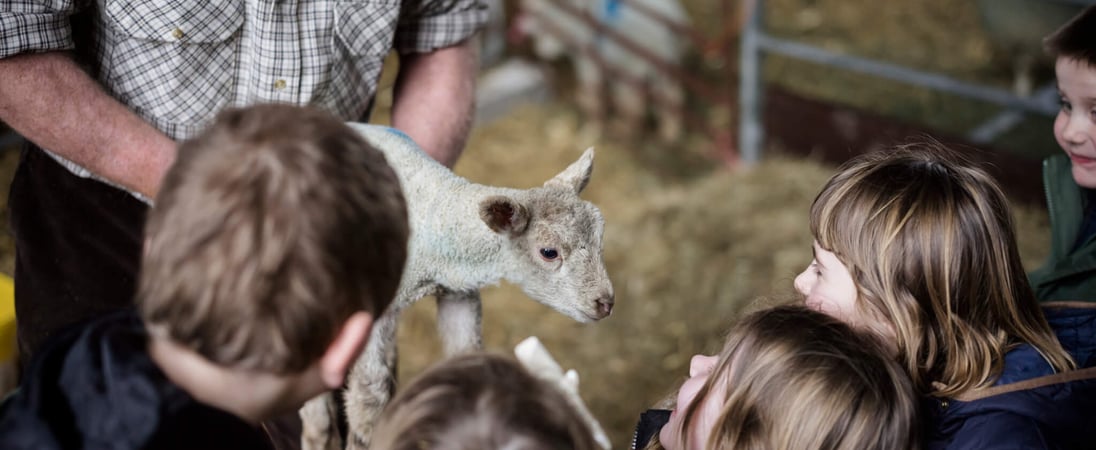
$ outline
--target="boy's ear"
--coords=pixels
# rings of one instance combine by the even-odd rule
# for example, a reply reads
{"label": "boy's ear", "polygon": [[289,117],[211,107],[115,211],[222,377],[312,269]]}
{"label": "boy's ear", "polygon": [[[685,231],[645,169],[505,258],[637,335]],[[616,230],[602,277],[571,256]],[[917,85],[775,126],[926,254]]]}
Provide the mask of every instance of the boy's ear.
{"label": "boy's ear", "polygon": [[342,386],[348,371],[361,354],[369,338],[373,322],[373,318],[371,314],[360,310],[349,317],[326,350],[319,363],[322,381],[328,389],[335,389]]}

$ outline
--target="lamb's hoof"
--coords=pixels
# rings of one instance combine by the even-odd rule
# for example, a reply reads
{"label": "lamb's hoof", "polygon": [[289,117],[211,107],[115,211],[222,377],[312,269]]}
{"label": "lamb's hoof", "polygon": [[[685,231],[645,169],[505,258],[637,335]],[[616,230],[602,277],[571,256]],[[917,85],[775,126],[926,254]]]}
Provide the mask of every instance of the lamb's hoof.
{"label": "lamb's hoof", "polygon": [[356,433],[351,433],[348,437],[348,444],[346,448],[348,450],[368,450],[370,442],[368,438]]}

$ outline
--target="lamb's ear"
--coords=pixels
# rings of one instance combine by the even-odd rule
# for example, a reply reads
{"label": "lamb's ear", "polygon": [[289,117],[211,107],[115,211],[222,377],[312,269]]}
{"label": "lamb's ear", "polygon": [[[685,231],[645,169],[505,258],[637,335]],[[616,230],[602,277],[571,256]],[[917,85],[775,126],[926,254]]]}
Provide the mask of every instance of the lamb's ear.
{"label": "lamb's ear", "polygon": [[585,188],[589,181],[592,173],[594,152],[594,148],[590,146],[579,159],[553,178],[544,183],[545,186],[555,185],[573,189],[576,194],[580,193]]}
{"label": "lamb's ear", "polygon": [[497,233],[508,233],[512,235],[519,235],[525,231],[530,219],[528,211],[523,205],[510,197],[502,196],[491,196],[481,201],[479,208],[481,218],[491,230]]}

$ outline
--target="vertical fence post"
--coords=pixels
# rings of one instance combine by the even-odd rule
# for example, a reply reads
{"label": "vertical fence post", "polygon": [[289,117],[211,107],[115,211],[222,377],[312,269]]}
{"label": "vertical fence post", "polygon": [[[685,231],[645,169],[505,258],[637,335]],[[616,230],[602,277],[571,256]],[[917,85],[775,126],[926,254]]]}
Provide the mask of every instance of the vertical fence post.
{"label": "vertical fence post", "polygon": [[763,142],[763,127],[761,106],[763,99],[761,76],[761,53],[758,36],[762,31],[764,0],[739,0],[753,3],[747,4],[744,30],[741,36],[740,61],[739,106],[739,147],[743,164],[748,167],[758,163]]}

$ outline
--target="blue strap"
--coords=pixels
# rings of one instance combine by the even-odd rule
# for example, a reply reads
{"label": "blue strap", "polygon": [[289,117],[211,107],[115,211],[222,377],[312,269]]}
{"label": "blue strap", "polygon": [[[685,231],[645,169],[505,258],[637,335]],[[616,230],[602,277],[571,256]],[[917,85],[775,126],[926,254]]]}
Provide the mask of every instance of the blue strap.
{"label": "blue strap", "polygon": [[602,16],[602,19],[605,23],[610,24],[619,20],[622,7],[624,2],[620,0],[608,0],[605,4]]}
{"label": "blue strap", "polygon": [[[614,28],[614,23],[620,20],[621,12],[624,6],[624,0],[606,0],[599,20],[603,25],[610,28]],[[600,50],[606,38],[599,32],[595,38],[595,47]]]}

